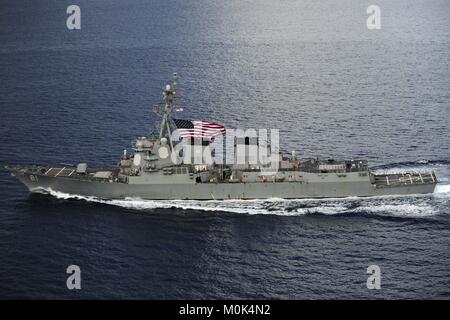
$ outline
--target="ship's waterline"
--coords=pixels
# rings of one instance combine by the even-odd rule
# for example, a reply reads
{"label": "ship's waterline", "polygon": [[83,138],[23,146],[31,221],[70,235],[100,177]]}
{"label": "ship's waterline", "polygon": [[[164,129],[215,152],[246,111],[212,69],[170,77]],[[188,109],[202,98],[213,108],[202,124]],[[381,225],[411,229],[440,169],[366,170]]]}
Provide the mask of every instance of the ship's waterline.
{"label": "ship's waterline", "polygon": [[129,197],[122,199],[106,199],[90,196],[86,196],[55,191],[50,188],[46,189],[42,188],[33,189],[33,193],[45,194],[58,199],[67,201],[72,200],[89,202],[115,206],[138,211],[151,213],[158,209],[169,209],[174,208],[196,212],[201,211],[206,212],[220,212],[238,214],[292,216],[301,216],[309,214],[335,215],[368,213],[376,216],[381,215],[408,218],[422,218],[431,217],[439,214],[438,202],[447,200],[450,194],[450,184],[438,184],[432,194],[416,194],[390,195],[363,197],[325,198],[316,199],[312,198],[290,199],[281,198],[253,199],[199,200],[151,200],[134,197]]}

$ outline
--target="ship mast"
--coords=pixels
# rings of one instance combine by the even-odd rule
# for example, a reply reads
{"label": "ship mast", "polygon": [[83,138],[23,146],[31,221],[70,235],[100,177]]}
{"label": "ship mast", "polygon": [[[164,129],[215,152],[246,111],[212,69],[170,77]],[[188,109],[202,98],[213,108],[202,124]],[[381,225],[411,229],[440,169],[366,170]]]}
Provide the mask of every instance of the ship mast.
{"label": "ship mast", "polygon": [[167,134],[169,141],[171,149],[173,150],[173,146],[171,136],[171,131],[169,123],[169,117],[172,110],[174,106],[176,90],[176,85],[177,75],[175,72],[173,75],[173,81],[171,85],[170,84],[166,85],[165,89],[163,93],[163,100],[165,101],[165,105],[163,113],[161,125],[159,139],[163,138]]}

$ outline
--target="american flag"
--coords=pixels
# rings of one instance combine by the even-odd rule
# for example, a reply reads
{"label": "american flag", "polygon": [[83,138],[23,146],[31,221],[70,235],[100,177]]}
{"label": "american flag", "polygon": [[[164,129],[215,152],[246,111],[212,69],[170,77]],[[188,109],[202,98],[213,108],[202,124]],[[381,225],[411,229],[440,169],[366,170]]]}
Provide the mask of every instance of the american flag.
{"label": "american flag", "polygon": [[189,120],[173,119],[176,126],[181,137],[184,138],[188,137],[191,138],[200,138],[210,140],[214,138],[215,136],[226,133],[226,128],[222,125],[207,121],[201,120]]}

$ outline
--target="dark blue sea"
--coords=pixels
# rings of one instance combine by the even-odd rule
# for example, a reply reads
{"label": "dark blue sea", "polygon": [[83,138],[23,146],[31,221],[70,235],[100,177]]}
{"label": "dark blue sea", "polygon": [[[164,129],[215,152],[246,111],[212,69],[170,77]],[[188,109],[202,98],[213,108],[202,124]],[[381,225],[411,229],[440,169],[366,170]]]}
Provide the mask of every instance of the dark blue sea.
{"label": "dark blue sea", "polygon": [[[0,0],[0,213],[0,298],[51,299],[55,298],[172,299],[190,298],[335,299],[450,298],[450,3],[444,0],[313,1],[281,0],[163,0],[30,1]],[[375,170],[434,170],[440,182],[433,194],[418,196],[316,200],[192,201],[143,201],[138,199],[107,201],[60,194],[32,194],[2,168],[7,163],[32,164],[88,162],[89,166],[115,166],[124,150],[136,136],[146,136],[159,119],[151,107],[161,101],[162,88],[177,71],[183,118],[215,121],[229,128],[279,128],[284,153],[295,149],[300,157],[367,158]],[[73,263],[81,268],[81,290],[66,289],[66,268]],[[73,3],[81,8],[81,30],[68,30],[66,8]],[[368,30],[366,7],[374,4],[381,8],[381,30]],[[381,290],[369,290],[366,285],[369,265],[379,265],[381,272]]]}

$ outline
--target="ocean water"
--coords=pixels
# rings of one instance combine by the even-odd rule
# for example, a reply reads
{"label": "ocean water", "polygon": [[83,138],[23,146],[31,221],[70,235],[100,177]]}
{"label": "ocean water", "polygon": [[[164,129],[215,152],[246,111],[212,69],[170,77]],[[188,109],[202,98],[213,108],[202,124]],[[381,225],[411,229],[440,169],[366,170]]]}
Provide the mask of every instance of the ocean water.
{"label": "ocean water", "polygon": [[[0,169],[0,298],[67,298],[114,298],[179,299],[229,298],[328,299],[450,298],[450,19],[450,3],[438,0],[322,1],[266,0],[194,1],[168,0],[26,1],[0,0],[0,163],[87,163],[91,166],[107,166],[116,164],[122,152],[136,136],[145,136],[159,118],[150,109],[161,100],[161,91],[173,72],[178,72],[183,117],[216,121],[230,128],[279,128],[284,152],[296,150],[300,157],[368,158],[375,170],[435,170],[440,182],[433,195],[315,200],[193,201],[145,201],[138,199],[108,201],[58,193],[31,194],[4,170]],[[72,264],[81,266],[82,290],[71,291],[66,288],[66,267]],[[81,7],[81,30],[66,29],[66,8],[73,3]],[[366,8],[373,3],[381,8],[381,30],[368,30]],[[380,290],[367,290],[367,266],[379,265],[382,277]]]}

